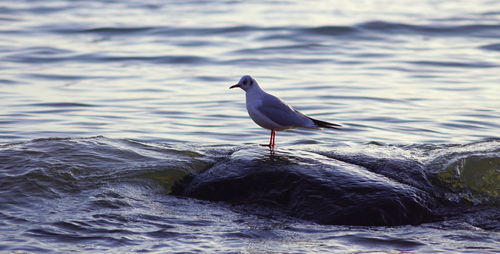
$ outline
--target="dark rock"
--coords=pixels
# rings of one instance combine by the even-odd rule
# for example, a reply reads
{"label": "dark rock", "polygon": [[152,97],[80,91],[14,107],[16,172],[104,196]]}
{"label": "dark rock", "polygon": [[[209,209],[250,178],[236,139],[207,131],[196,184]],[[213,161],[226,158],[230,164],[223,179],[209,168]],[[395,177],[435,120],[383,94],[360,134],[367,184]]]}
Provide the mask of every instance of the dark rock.
{"label": "dark rock", "polygon": [[287,215],[324,224],[355,225],[381,225],[389,226],[407,224],[417,224],[433,220],[434,216],[431,208],[435,202],[429,194],[414,187],[394,181],[388,178],[369,171],[362,167],[309,152],[296,152],[292,155],[283,152],[278,155],[263,156],[244,150],[235,153],[228,159],[218,163],[206,171],[183,183],[174,187],[174,194],[206,200],[227,202],[242,205],[258,205],[275,209],[281,211]]}

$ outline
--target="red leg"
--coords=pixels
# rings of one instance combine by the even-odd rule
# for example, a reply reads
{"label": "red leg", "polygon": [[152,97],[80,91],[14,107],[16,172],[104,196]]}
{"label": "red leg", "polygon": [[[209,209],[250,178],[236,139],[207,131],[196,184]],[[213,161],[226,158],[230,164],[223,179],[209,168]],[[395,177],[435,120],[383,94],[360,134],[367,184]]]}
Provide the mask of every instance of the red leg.
{"label": "red leg", "polygon": [[269,147],[272,147],[273,145],[274,136],[274,132],[275,131],[271,130],[271,134],[269,143]]}
{"label": "red leg", "polygon": [[269,144],[265,145],[267,144],[261,144],[261,146],[267,146],[271,148],[273,148],[275,145],[275,131],[273,130],[271,130],[271,134],[269,142]]}
{"label": "red leg", "polygon": [[275,137],[276,135],[274,130],[272,130],[271,134],[271,138],[270,147],[274,147],[275,145]]}

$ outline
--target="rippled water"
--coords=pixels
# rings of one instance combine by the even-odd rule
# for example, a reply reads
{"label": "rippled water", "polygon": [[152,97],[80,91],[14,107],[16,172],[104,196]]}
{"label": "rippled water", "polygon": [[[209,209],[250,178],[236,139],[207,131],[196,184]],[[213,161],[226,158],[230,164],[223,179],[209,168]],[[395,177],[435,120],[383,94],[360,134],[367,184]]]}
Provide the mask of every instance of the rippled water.
{"label": "rippled water", "polygon": [[[500,171],[500,4],[495,1],[352,1],[346,2],[238,1],[26,1],[4,2],[0,7],[0,242],[1,251],[62,252],[177,252],[357,252],[361,251],[412,252],[500,252],[498,218]],[[398,193],[420,193],[431,201],[422,205],[433,215],[417,223],[402,215],[399,226],[338,225],[336,214],[309,200],[338,201],[327,192],[319,192],[303,200],[296,194],[318,191],[301,182],[279,185],[277,180],[298,177],[332,188],[341,196],[368,191],[352,200],[364,200],[379,187]],[[274,154],[256,144],[267,142],[269,132],[251,122],[245,110],[243,92],[227,89],[245,74],[253,75],[264,89],[280,97],[312,117],[341,124],[342,130],[295,130],[277,133],[278,147]],[[207,188],[237,195],[201,196],[193,194],[200,182]],[[318,223],[300,211],[319,211],[335,223]],[[349,183],[375,184],[363,190]],[[384,203],[376,198],[372,206]]]}

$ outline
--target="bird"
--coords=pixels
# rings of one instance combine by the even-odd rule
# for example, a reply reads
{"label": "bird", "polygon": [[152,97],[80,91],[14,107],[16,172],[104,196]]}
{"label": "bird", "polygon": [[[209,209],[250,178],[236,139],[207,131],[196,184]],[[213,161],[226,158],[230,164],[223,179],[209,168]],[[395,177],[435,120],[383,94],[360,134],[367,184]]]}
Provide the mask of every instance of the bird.
{"label": "bird", "polygon": [[264,91],[259,85],[256,80],[249,75],[243,75],[238,83],[229,87],[229,89],[236,88],[240,88],[246,92],[246,108],[251,119],[259,126],[266,129],[271,130],[271,136],[268,144],[263,144],[271,149],[274,149],[276,143],[275,142],[276,131],[282,131],[297,128],[306,128],[315,129],[324,128],[339,129],[341,125],[315,119],[304,114],[289,105],[279,98]]}

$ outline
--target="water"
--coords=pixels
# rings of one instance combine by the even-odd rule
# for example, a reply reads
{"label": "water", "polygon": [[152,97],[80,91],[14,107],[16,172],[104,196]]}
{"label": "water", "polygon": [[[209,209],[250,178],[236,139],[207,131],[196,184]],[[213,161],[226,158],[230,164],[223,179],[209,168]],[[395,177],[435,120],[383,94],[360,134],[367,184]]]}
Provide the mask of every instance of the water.
{"label": "water", "polygon": [[[366,252],[467,253],[500,251],[499,197],[500,169],[500,75],[500,4],[494,1],[351,1],[346,3],[275,1],[270,2],[140,1],[4,1],[0,7],[0,250],[6,252],[196,252]],[[256,144],[267,142],[270,133],[254,124],[246,114],[243,91],[227,89],[246,73],[254,76],[262,87],[315,118],[344,125],[341,131],[295,130],[277,133],[277,148],[274,154]],[[397,200],[406,196],[396,214],[383,207]],[[410,215],[412,205],[422,208],[415,215],[430,213],[418,220]],[[369,209],[379,205],[383,216],[373,216]],[[205,197],[195,193],[209,189]],[[341,217],[348,208],[354,213]]]}

